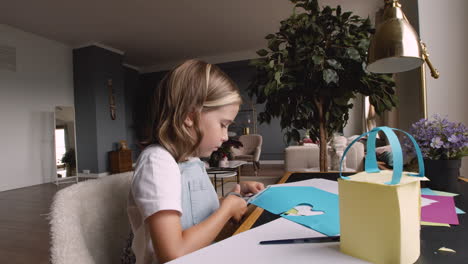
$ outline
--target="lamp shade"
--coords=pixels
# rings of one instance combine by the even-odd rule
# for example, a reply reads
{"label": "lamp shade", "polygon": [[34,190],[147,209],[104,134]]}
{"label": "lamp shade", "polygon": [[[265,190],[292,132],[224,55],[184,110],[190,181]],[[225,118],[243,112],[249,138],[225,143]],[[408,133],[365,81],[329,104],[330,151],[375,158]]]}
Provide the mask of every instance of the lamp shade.
{"label": "lamp shade", "polygon": [[421,66],[424,62],[421,47],[420,40],[414,28],[411,26],[403,12],[400,5],[397,0],[386,1],[383,17],[383,22],[378,25],[376,31],[371,40],[369,48],[367,71],[378,73],[396,73],[410,70]]}

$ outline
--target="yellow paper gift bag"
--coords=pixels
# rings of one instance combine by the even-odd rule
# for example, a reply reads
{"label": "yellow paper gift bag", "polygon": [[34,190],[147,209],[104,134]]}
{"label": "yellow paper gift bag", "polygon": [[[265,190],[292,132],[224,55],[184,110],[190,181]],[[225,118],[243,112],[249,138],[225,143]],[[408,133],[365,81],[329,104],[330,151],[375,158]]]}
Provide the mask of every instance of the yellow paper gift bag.
{"label": "yellow paper gift bag", "polygon": [[[342,177],[338,180],[339,190],[340,224],[341,239],[340,249],[343,253],[375,263],[414,263],[420,255],[420,180],[425,179],[421,153],[419,147],[411,136],[403,131],[412,141],[417,152],[420,169],[419,174],[412,174],[402,171],[403,163],[402,151],[397,137],[390,127],[378,127],[362,135],[349,145],[348,148],[362,137],[368,135],[365,171],[348,177]],[[394,163],[394,170],[380,171],[377,166],[375,151],[375,141],[378,131],[383,131],[391,145]]]}

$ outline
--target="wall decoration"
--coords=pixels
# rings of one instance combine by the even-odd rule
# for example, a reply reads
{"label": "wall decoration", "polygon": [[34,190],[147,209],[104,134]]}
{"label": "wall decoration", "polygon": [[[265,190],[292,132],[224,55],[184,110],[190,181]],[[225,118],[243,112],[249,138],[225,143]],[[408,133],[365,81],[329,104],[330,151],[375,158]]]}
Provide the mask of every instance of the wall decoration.
{"label": "wall decoration", "polygon": [[108,79],[107,85],[109,90],[109,97],[110,113],[111,119],[114,120],[116,119],[116,107],[114,94],[114,90],[112,84],[112,79]]}

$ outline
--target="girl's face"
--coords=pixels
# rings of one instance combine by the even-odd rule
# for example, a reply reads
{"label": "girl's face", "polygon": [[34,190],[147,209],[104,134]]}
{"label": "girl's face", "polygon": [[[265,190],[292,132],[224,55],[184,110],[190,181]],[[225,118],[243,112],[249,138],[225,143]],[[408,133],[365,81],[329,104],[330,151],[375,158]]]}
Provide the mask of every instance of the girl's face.
{"label": "girl's face", "polygon": [[227,105],[215,110],[201,113],[200,128],[204,135],[198,150],[199,155],[202,157],[206,157],[210,156],[212,152],[216,150],[220,147],[223,142],[228,140],[228,136],[227,134],[229,125],[233,122],[239,110],[239,104],[230,104],[232,105]]}

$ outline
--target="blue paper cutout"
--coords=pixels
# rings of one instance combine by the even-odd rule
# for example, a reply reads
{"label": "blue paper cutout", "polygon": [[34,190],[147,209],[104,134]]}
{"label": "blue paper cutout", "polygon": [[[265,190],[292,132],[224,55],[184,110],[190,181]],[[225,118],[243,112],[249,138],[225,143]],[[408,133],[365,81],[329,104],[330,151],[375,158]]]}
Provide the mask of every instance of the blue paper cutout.
{"label": "blue paper cutout", "polygon": [[[270,212],[281,216],[289,220],[300,224],[315,230],[328,236],[334,236],[339,234],[340,232],[338,195],[312,187],[298,186],[284,186],[268,188],[250,202]],[[284,215],[285,212],[300,204],[308,204],[312,205],[315,211],[322,211],[325,213],[320,215],[300,216],[294,216]]]}

